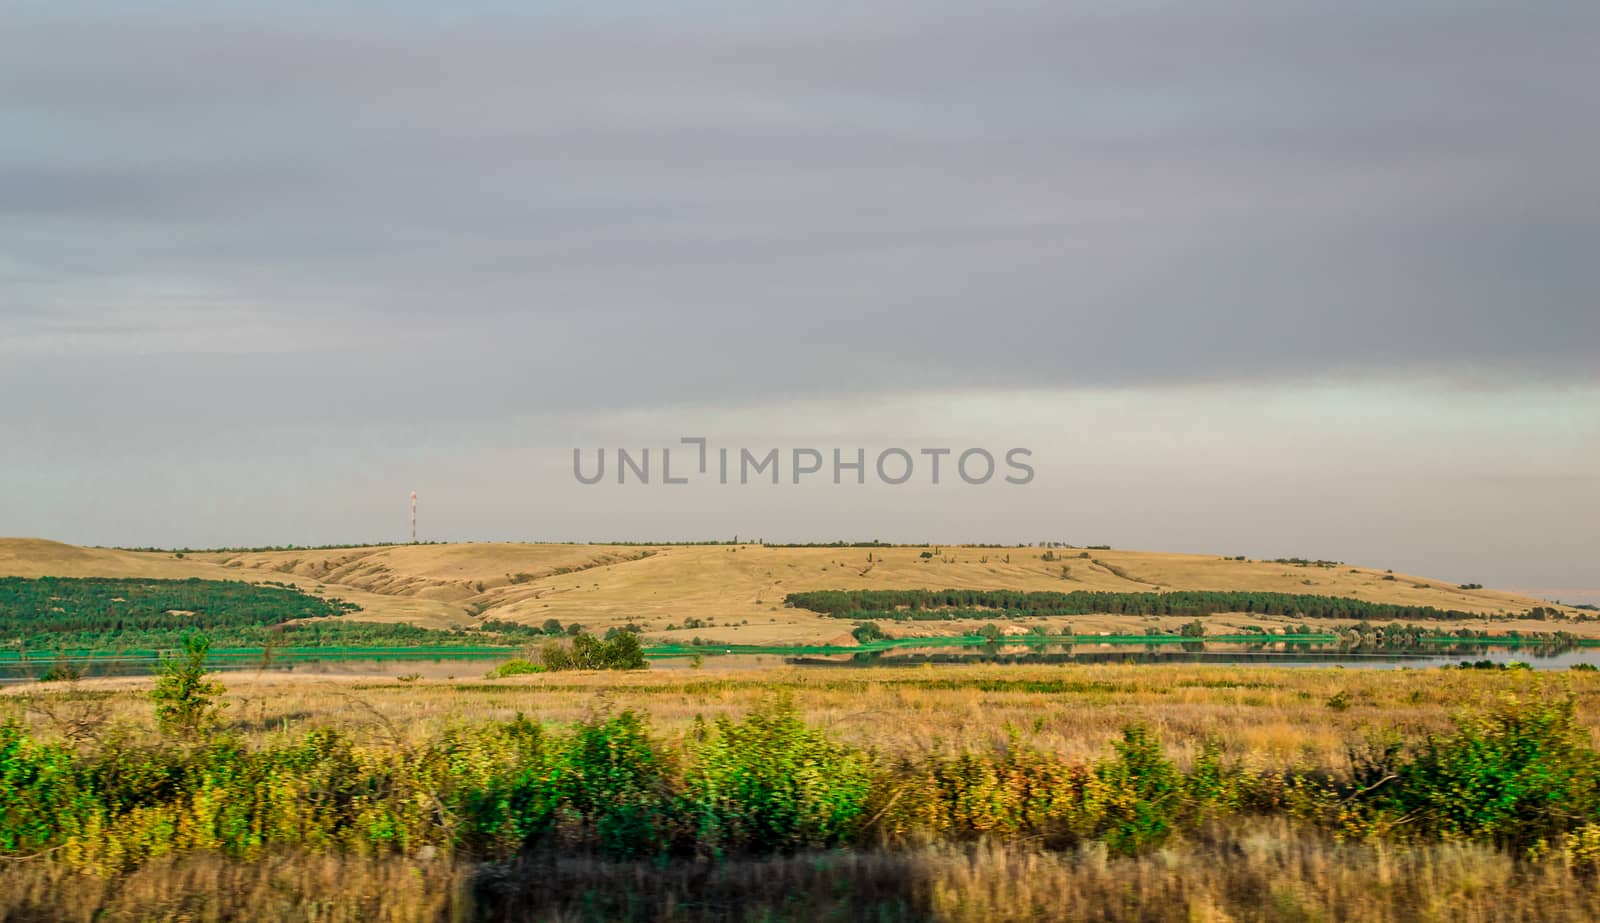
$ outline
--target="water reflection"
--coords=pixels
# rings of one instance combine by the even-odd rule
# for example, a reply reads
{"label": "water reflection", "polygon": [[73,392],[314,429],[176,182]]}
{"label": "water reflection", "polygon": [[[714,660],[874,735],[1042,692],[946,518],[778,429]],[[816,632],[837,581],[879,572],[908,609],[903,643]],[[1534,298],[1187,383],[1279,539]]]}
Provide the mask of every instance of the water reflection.
{"label": "water reflection", "polygon": [[787,663],[810,666],[848,666],[993,663],[1026,665],[1079,663],[1158,664],[1194,663],[1273,666],[1430,667],[1486,662],[1498,665],[1520,662],[1537,669],[1566,669],[1578,664],[1600,665],[1600,649],[1566,642],[1515,645],[1484,643],[1452,642],[1391,645],[1369,642],[1296,642],[1222,643],[1197,641],[1177,643],[1102,643],[1082,641],[1054,643],[992,643],[970,647],[910,647],[835,655],[790,657]]}
{"label": "water reflection", "polygon": [[[1079,639],[992,642],[967,646],[935,645],[898,647],[884,650],[789,656],[778,650],[722,652],[722,648],[706,648],[704,655],[719,665],[733,667],[788,665],[836,667],[990,663],[1023,665],[1108,663],[1119,664],[1218,664],[1272,666],[1333,666],[1379,668],[1456,666],[1463,662],[1499,665],[1520,662],[1536,669],[1566,669],[1582,664],[1600,667],[1600,647],[1557,641],[1516,644],[1453,641],[1394,644],[1348,641],[1172,642],[1098,641]],[[481,677],[489,665],[514,655],[507,651],[467,651],[427,652],[395,650],[345,654],[304,651],[263,663],[259,655],[212,661],[212,668],[227,672],[270,672],[314,676],[389,677],[416,676],[433,679],[465,679]],[[0,683],[33,682],[63,669],[87,678],[150,675],[157,661],[147,656],[98,656],[93,658],[0,660]],[[687,668],[692,662],[689,656],[651,658],[655,668]]]}
{"label": "water reflection", "polygon": [[[493,664],[515,655],[511,652],[456,652],[419,654],[413,650],[355,655],[299,653],[263,662],[259,655],[243,658],[215,658],[207,661],[210,668],[223,673],[267,673],[312,676],[395,677],[414,675],[432,679],[478,678]],[[150,656],[129,655],[0,661],[0,684],[36,681],[47,678],[63,678],[63,673],[74,673],[83,678],[148,676],[156,672],[158,661]]]}

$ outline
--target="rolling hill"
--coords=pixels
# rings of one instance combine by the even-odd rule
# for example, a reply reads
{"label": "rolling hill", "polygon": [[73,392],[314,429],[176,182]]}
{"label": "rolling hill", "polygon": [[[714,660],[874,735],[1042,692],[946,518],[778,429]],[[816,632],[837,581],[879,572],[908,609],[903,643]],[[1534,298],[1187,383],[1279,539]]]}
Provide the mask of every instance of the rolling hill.
{"label": "rolling hill", "polygon": [[[361,619],[446,627],[490,619],[536,624],[552,619],[596,629],[632,621],[661,638],[717,637],[739,642],[794,642],[838,639],[849,624],[783,605],[786,593],[833,589],[967,589],[1147,592],[1182,590],[1242,590],[1341,597],[1469,612],[1495,618],[1496,629],[1550,630],[1545,622],[1520,623],[1508,617],[1549,602],[1490,589],[1465,589],[1437,580],[1327,562],[1272,562],[1199,555],[1103,549],[984,548],[965,546],[793,547],[756,545],[607,545],[474,543],[246,552],[155,552],[86,548],[37,539],[0,539],[0,576],[69,576],[195,578],[289,582],[316,595],[337,596],[362,606]],[[1074,616],[1081,630],[1127,626],[1132,616]],[[921,624],[896,630],[944,634],[959,626]],[[1268,621],[1260,617],[1222,615],[1218,626]]]}

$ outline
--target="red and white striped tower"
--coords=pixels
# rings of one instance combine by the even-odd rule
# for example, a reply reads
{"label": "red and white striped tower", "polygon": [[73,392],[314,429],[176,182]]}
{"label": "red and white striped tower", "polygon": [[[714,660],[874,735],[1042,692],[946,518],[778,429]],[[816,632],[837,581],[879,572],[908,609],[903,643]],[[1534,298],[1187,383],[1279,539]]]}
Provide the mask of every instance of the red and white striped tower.
{"label": "red and white striped tower", "polygon": [[411,507],[411,541],[414,545],[417,541],[417,532],[416,528],[417,518],[417,494],[414,490],[410,493]]}

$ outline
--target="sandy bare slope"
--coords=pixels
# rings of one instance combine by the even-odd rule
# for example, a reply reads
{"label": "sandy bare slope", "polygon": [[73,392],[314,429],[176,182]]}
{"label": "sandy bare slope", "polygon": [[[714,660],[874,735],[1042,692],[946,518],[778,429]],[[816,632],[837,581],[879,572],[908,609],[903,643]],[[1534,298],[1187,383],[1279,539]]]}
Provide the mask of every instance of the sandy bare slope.
{"label": "sandy bare slope", "polygon": [[[172,554],[84,548],[34,539],[0,539],[0,575],[126,576],[290,581],[312,592],[345,598],[363,606],[363,617],[438,626],[488,618],[537,623],[552,618],[596,628],[634,619],[658,635],[689,618],[714,620],[719,631],[680,628],[670,634],[730,635],[741,642],[835,639],[848,625],[782,607],[784,594],[801,590],[866,588],[982,588],[1067,591],[1077,589],[1128,591],[1241,589],[1346,596],[1491,614],[1521,612],[1544,601],[1492,590],[1467,591],[1439,581],[1347,566],[1309,567],[1207,556],[1116,550],[1053,550],[1030,548],[788,548],[760,546],[623,546],[477,543],[241,553],[196,553],[180,559]],[[1095,619],[1074,620],[1090,628]]]}

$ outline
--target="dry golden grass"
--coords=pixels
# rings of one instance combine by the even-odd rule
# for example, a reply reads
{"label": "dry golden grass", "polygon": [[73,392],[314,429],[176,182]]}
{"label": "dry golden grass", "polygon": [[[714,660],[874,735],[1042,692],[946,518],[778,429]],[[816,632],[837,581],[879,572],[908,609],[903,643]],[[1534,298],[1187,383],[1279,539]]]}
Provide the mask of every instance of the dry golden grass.
{"label": "dry golden grass", "polygon": [[165,856],[124,875],[111,878],[74,871],[62,864],[42,861],[0,863],[0,921],[50,923],[77,921],[163,921],[167,923],[214,923],[218,921],[298,921],[312,923],[416,923],[466,918],[465,870],[445,863],[362,859],[349,856],[309,855],[273,856],[251,863],[230,862],[212,855]]}
{"label": "dry golden grass", "polygon": [[[346,598],[363,606],[362,619],[405,621],[434,627],[470,623],[476,616],[537,624],[551,618],[597,630],[628,621],[641,623],[653,638],[686,640],[695,635],[733,643],[791,643],[848,640],[848,624],[782,606],[786,593],[822,589],[960,588],[1066,591],[1250,590],[1340,596],[1483,613],[1519,612],[1547,602],[1492,590],[1467,591],[1436,580],[1353,567],[1305,567],[1207,556],[1116,550],[1055,550],[1048,562],[1042,549],[945,546],[925,560],[925,548],[786,548],[757,545],[635,546],[476,543],[248,553],[165,554],[87,549],[36,540],[0,539],[0,575],[191,577],[289,581],[314,592]],[[1143,630],[1144,621],[1110,616],[1071,618],[1078,632]],[[1281,619],[1224,616],[1214,620],[1214,633],[1247,624],[1285,624]],[[967,627],[953,622],[896,626],[900,633],[953,633]],[[1549,623],[1495,620],[1495,629],[1550,630]],[[716,620],[715,629],[665,629],[690,617]],[[1600,634],[1600,622],[1560,627]]]}
{"label": "dry golden grass", "polygon": [[1058,920],[1211,923],[1258,921],[1347,921],[1351,923],[1578,921],[1600,919],[1600,893],[1592,879],[1557,861],[1521,866],[1502,852],[1475,845],[1379,846],[1336,843],[1280,823],[1258,822],[1219,827],[1203,837],[1139,859],[1113,859],[1094,846],[1073,855],[994,847],[823,854],[730,862],[713,866],[610,863],[577,857],[544,857],[513,866],[453,866],[438,861],[324,856],[276,856],[252,863],[232,863],[207,855],[167,857],[118,878],[102,878],[39,862],[0,866],[0,921],[130,920],[193,923],[270,920],[303,923],[445,923],[449,921],[737,920],[1028,921]]}
{"label": "dry golden grass", "polygon": [[[784,668],[654,670],[636,673],[559,673],[497,679],[417,680],[318,677],[271,673],[224,673],[228,721],[254,745],[295,737],[312,727],[333,727],[382,742],[397,733],[419,742],[455,725],[525,715],[556,724],[581,720],[600,711],[631,708],[648,714],[658,734],[681,734],[698,717],[741,716],[776,695],[791,697],[808,721],[840,739],[891,754],[919,754],[933,748],[983,748],[1003,744],[1013,731],[1034,748],[1086,759],[1103,756],[1124,725],[1140,721],[1155,729],[1179,763],[1186,764],[1207,740],[1218,740],[1227,754],[1258,768],[1309,767],[1343,772],[1349,747],[1377,728],[1396,728],[1414,737],[1448,730],[1459,711],[1491,704],[1506,694],[1575,693],[1581,721],[1600,729],[1600,675],[1584,673],[1307,669],[1210,665],[1163,666],[1119,665],[1028,666],[976,665],[862,669]],[[0,714],[25,718],[46,736],[60,732],[45,712],[66,713],[88,701],[136,735],[152,735],[149,677],[14,686],[0,691]],[[486,664],[455,663],[451,668],[480,675]]]}

